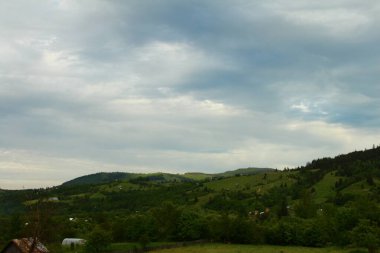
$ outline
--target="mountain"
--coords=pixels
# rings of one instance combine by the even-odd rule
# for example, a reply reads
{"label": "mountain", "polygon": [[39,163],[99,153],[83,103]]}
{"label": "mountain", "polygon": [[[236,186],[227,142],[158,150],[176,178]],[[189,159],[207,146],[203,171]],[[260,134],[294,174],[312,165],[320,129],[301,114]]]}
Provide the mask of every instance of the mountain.
{"label": "mountain", "polygon": [[101,184],[114,182],[119,181],[133,180],[152,181],[168,182],[173,181],[194,181],[203,180],[208,178],[219,177],[229,177],[237,175],[251,175],[263,172],[273,170],[268,168],[243,168],[235,170],[225,172],[223,173],[209,174],[197,172],[184,173],[183,175],[179,174],[161,173],[162,172],[154,173],[138,173],[116,172],[103,172],[82,176],[63,183],[62,186],[70,186],[88,184]]}
{"label": "mountain", "polygon": [[120,180],[124,180],[132,178],[135,175],[131,173],[117,172],[106,173],[104,172],[99,172],[101,173],[97,173],[83,176],[73,179],[62,184],[62,186],[69,186],[85,184],[94,184],[107,183]]}
{"label": "mountain", "polygon": [[148,174],[140,173],[113,172],[101,172],[98,173],[82,176],[63,183],[62,186],[69,186],[86,185],[103,184],[115,182],[127,181],[131,181],[135,182],[140,181],[161,182],[184,181],[191,181],[192,179],[182,175],[157,172],[158,173],[146,173]]}
{"label": "mountain", "polygon": [[236,170],[228,171],[227,171],[223,173],[219,173],[214,175],[215,176],[223,177],[227,177],[239,175],[241,176],[246,175],[252,175],[260,173],[273,171],[273,169],[269,168],[260,168],[251,167],[247,168],[241,168]]}

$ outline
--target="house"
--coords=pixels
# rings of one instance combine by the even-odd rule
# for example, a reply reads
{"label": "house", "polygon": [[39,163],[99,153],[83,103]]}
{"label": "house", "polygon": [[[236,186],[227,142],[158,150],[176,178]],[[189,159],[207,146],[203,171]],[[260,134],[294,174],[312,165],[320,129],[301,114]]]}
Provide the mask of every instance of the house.
{"label": "house", "polygon": [[59,200],[59,198],[57,197],[49,197],[47,200],[47,201],[52,202],[58,202]]}
{"label": "house", "polygon": [[6,246],[0,253],[47,253],[49,252],[47,248],[40,242],[36,239],[30,238],[23,238],[21,239],[14,239],[7,244]]}
{"label": "house", "polygon": [[62,246],[70,247],[74,247],[84,245],[86,242],[86,240],[78,238],[65,238],[62,242]]}

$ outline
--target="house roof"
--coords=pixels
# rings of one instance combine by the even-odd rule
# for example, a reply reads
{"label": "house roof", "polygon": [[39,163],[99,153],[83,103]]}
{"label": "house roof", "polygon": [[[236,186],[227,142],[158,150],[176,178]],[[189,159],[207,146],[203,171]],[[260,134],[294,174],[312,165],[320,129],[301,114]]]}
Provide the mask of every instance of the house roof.
{"label": "house roof", "polygon": [[6,252],[6,249],[13,244],[23,253],[46,253],[50,252],[48,250],[42,243],[37,240],[35,245],[33,251],[30,251],[32,247],[33,243],[33,238],[23,238],[21,239],[13,239],[0,253],[2,253]]}
{"label": "house roof", "polygon": [[66,238],[62,241],[62,245],[70,245],[71,243],[78,244],[83,244],[87,241],[86,240],[79,238]]}

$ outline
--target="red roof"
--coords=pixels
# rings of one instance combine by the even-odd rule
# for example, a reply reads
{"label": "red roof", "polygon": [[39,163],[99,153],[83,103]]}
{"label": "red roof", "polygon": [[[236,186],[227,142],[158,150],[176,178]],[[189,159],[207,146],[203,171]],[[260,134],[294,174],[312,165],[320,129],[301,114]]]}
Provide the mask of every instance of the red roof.
{"label": "red roof", "polygon": [[1,253],[5,253],[6,252],[8,247],[9,247],[13,244],[14,245],[23,253],[47,253],[49,252],[47,248],[40,242],[37,240],[34,246],[34,247],[33,251],[30,251],[32,247],[33,243],[33,238],[23,238],[21,239],[13,239],[1,252]]}

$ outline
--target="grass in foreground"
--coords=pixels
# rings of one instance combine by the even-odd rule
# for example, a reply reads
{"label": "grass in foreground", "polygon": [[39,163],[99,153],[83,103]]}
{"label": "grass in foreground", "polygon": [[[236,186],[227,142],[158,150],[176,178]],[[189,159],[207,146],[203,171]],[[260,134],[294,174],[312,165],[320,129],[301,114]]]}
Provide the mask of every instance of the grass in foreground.
{"label": "grass in foreground", "polygon": [[203,245],[197,245],[185,247],[171,249],[159,250],[154,252],[161,253],[348,253],[352,251],[352,249],[330,248],[310,248],[306,247],[286,246],[280,246],[258,245],[244,245],[222,244],[207,244]]}
{"label": "grass in foreground", "polygon": [[[112,243],[109,249],[109,252],[117,252],[128,251],[134,249],[140,249],[141,247],[140,243],[126,242],[124,243]],[[153,247],[158,246],[175,244],[175,242],[152,242],[147,245],[148,246]]]}

